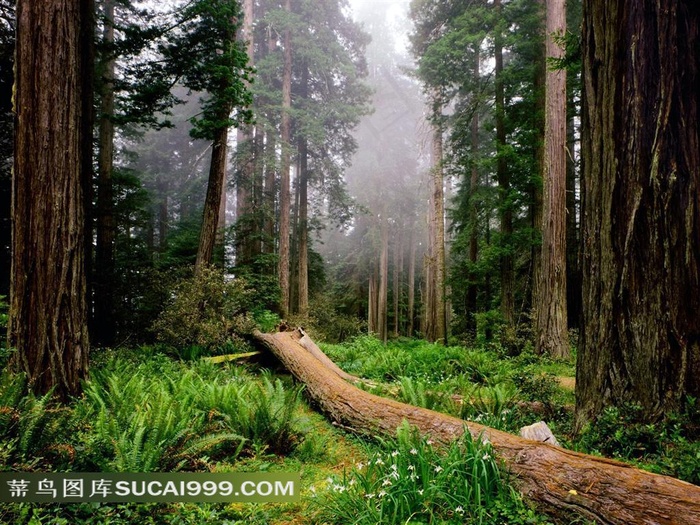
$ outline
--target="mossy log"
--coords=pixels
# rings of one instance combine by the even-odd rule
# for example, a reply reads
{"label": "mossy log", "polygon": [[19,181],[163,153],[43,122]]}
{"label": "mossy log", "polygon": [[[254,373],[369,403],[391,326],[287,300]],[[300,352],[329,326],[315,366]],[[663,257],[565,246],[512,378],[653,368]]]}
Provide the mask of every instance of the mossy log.
{"label": "mossy log", "polygon": [[700,525],[700,487],[669,477],[643,471],[617,461],[591,456],[523,438],[433,411],[373,395],[352,385],[337,373],[326,356],[318,357],[319,348],[309,351],[309,338],[300,330],[270,334],[255,333],[255,339],[274,354],[296,379],[305,384],[310,399],[335,422],[359,431],[392,436],[404,420],[432,438],[446,443],[460,436],[466,429],[476,438],[489,440],[495,452],[515,477],[519,488],[526,498],[535,502],[548,512],[566,519],[577,513],[603,524],[655,524]]}

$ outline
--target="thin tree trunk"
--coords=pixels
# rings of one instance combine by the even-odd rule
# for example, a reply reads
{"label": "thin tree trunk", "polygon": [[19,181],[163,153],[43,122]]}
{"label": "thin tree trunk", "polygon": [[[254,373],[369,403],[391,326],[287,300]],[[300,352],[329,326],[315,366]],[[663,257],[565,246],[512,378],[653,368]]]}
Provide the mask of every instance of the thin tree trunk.
{"label": "thin tree trunk", "polygon": [[[201,232],[194,273],[199,274],[204,268],[212,264],[214,248],[217,237],[217,227],[219,223],[219,212],[225,184],[228,127],[220,127],[215,132],[212,148],[212,152]],[[218,119],[225,120],[229,117],[229,111],[225,111],[218,115]]]}
{"label": "thin tree trunk", "polygon": [[[471,157],[469,199],[469,260],[473,269],[476,265],[478,260],[478,218],[479,204],[477,196],[479,181],[479,150],[480,146],[479,131],[479,107],[475,104],[470,128],[471,148]],[[477,299],[478,290],[476,282],[477,278],[476,272],[472,270],[469,274],[469,282],[466,297],[467,301],[466,310],[468,330],[474,335],[476,335],[475,315],[478,310]],[[478,44],[475,48],[474,70],[473,74],[476,84],[475,92],[479,90],[480,78],[480,55]]]}
{"label": "thin tree trunk", "polygon": [[505,103],[503,72],[503,18],[501,0],[493,0],[499,19],[496,25],[496,32],[494,38],[495,70],[495,99],[496,121],[497,157],[497,175],[500,199],[500,218],[501,242],[504,250],[500,261],[501,273],[501,311],[507,326],[513,327],[515,323],[514,284],[514,270],[513,257],[510,252],[513,230],[513,212],[510,200],[510,176],[506,156]]}
{"label": "thin tree trunk", "polygon": [[276,184],[277,152],[276,154],[277,142],[275,132],[269,132],[266,134],[265,155],[265,177],[264,200],[265,217],[264,220],[264,237],[263,252],[267,254],[273,254],[275,249],[275,223],[276,199],[277,191]]}
{"label": "thin tree trunk", "polygon": [[[290,229],[290,128],[292,64],[291,31],[287,28],[284,33],[284,58],[282,92],[281,143],[282,150],[281,159],[280,182],[279,255],[279,266],[278,270],[280,291],[280,314],[283,319],[288,315],[290,307],[290,247],[289,243]],[[291,14],[291,0],[285,0],[285,11]]]}
{"label": "thin tree trunk", "polygon": [[90,1],[48,0],[41,2],[19,0],[16,5],[17,29],[15,72],[15,148],[12,205],[12,235],[13,243],[10,314],[8,330],[9,347],[18,349],[12,361],[27,374],[30,388],[37,394],[44,394],[54,388],[55,394],[66,400],[79,393],[81,380],[87,376],[89,343],[87,327],[85,246],[85,213],[86,159],[91,143],[91,132],[85,121],[91,120],[84,103],[92,94],[84,78],[90,78],[92,66],[84,56],[91,56],[93,5]]}
{"label": "thin tree trunk", "polygon": [[368,332],[375,334],[379,333],[378,310],[378,279],[377,270],[373,262],[370,266],[370,270],[368,288]]}
{"label": "thin tree trunk", "polygon": [[300,138],[299,143],[299,175],[298,180],[299,202],[298,241],[298,311],[303,316],[308,315],[309,309],[308,266],[308,155],[307,142],[305,138]]}
{"label": "thin tree trunk", "polygon": [[[536,352],[558,358],[568,357],[569,352],[566,295],[566,142],[566,71],[562,69],[550,69],[546,73],[545,152],[543,169],[544,201],[541,270],[539,277],[539,299],[537,309]],[[546,58],[562,59],[565,50],[553,40],[558,35],[563,35],[566,30],[565,0],[547,0]]]}
{"label": "thin tree trunk", "polygon": [[432,340],[447,344],[445,273],[445,225],[444,202],[444,183],[442,163],[442,130],[440,125],[436,124],[434,128],[433,143],[433,151],[432,186],[434,211],[432,215],[434,235],[433,242],[434,286],[435,302],[434,307],[435,331]]}
{"label": "thin tree trunk", "polygon": [[389,228],[388,221],[385,210],[382,214],[380,230],[381,244],[380,252],[379,273],[378,308],[378,334],[380,339],[386,344],[388,336],[388,281],[389,237]]}
{"label": "thin tree trunk", "polygon": [[415,229],[413,224],[410,231],[409,244],[408,286],[407,307],[408,326],[407,333],[408,337],[413,337],[415,329],[414,323],[415,321],[415,268],[417,244],[415,238]]}
{"label": "thin tree trunk", "polygon": [[531,250],[531,271],[530,275],[531,285],[530,310],[531,314],[531,325],[533,333],[537,333],[537,322],[538,306],[541,300],[540,295],[540,284],[542,253],[543,207],[543,183],[545,155],[545,124],[546,102],[547,49],[545,41],[547,37],[545,0],[537,0],[537,7],[542,20],[542,42],[538,44],[537,64],[535,69],[533,85],[536,99],[535,105],[536,111],[536,127],[538,142],[536,149],[536,175],[532,176],[531,187],[532,194],[530,207],[531,213],[532,243]]}
{"label": "thin tree trunk", "polygon": [[108,55],[103,59],[99,128],[98,178],[96,255],[95,264],[95,288],[94,339],[100,346],[110,346],[115,343],[114,305],[115,255],[114,249],[115,233],[113,190],[114,127],[112,120],[114,113],[114,95],[115,61],[112,48],[114,41],[114,4],[112,0],[106,0],[104,6],[104,18],[103,41]]}
{"label": "thin tree trunk", "polygon": [[398,231],[398,241],[394,245],[394,255],[393,260],[394,264],[393,269],[393,306],[394,328],[394,336],[398,338],[400,334],[400,308],[399,310],[401,294],[401,277],[403,262],[403,230]]}
{"label": "thin tree trunk", "polygon": [[700,34],[700,13],[695,2],[608,2],[601,0],[588,0],[584,1],[583,52],[583,77],[584,83],[582,143],[584,191],[583,236],[583,322],[577,364],[576,401],[579,428],[608,405],[638,404],[650,421],[680,409],[687,396],[700,396],[700,261],[700,126]]}

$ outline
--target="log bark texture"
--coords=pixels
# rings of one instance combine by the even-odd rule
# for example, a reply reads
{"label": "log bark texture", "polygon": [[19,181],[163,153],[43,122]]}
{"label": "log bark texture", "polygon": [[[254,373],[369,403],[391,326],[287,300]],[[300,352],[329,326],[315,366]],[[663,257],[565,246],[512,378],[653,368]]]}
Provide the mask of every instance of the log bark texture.
{"label": "log bark texture", "polygon": [[368,393],[350,384],[339,375],[327,357],[318,357],[319,349],[309,350],[310,340],[301,330],[271,334],[256,333],[255,339],[272,352],[295,377],[304,384],[312,401],[333,420],[345,426],[364,432],[392,435],[404,420],[432,438],[446,443],[460,436],[466,429],[475,438],[489,440],[498,456],[515,476],[524,496],[556,515],[567,517],[577,513],[603,524],[700,524],[700,487],[668,477],[646,472],[616,461],[587,455],[529,440],[433,411],[405,404]]}

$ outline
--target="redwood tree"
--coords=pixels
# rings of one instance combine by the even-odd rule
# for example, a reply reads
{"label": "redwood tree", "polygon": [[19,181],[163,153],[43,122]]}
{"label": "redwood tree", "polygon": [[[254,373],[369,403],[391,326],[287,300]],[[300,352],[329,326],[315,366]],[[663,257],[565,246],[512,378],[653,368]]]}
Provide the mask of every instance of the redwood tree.
{"label": "redwood tree", "polygon": [[582,143],[584,191],[583,216],[583,313],[582,340],[577,363],[577,420],[579,427],[606,406],[630,402],[640,404],[649,420],[680,407],[686,395],[700,396],[700,197],[700,163],[698,94],[700,90],[700,42],[698,38],[700,7],[692,0],[673,2],[584,0],[583,69],[584,86]]}
{"label": "redwood tree", "polygon": [[[555,69],[550,66],[546,72],[545,93],[545,130],[543,166],[544,202],[542,229],[542,250],[538,268],[537,303],[533,305],[536,310],[536,348],[538,353],[546,353],[555,357],[565,357],[569,355],[567,314],[566,259],[566,143],[567,139],[566,130],[566,70],[562,68]],[[564,0],[547,0],[546,5],[546,58],[562,60],[564,49],[557,43],[556,38],[563,36],[566,29],[566,12]]]}
{"label": "redwood tree", "polygon": [[41,2],[17,0],[17,27],[15,93],[16,128],[12,204],[13,228],[9,345],[18,350],[14,362],[27,374],[30,386],[35,393],[42,394],[52,389],[62,398],[78,394],[81,380],[87,375],[89,346],[87,327],[85,258],[85,148],[90,148],[84,101],[91,99],[89,64],[84,58],[92,56],[93,5],[91,0],[46,0]]}

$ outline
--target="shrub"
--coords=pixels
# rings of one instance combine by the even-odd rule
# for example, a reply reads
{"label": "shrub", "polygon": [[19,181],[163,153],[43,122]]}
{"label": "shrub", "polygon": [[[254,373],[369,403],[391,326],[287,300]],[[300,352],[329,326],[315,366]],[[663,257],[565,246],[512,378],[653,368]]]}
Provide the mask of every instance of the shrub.
{"label": "shrub", "polygon": [[159,340],[176,348],[195,346],[211,349],[221,348],[227,343],[232,342],[238,347],[248,348],[242,336],[253,331],[255,326],[251,313],[252,307],[252,292],[241,279],[227,279],[221,270],[206,267],[198,275],[182,280],[174,289],[172,298],[152,328]]}

